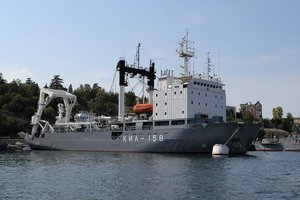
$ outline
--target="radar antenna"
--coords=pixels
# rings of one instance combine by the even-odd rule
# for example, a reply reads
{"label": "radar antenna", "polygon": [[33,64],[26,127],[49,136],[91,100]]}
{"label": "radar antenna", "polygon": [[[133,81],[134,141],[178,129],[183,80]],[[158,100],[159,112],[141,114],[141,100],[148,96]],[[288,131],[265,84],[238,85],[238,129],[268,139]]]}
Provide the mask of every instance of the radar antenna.
{"label": "radar antenna", "polygon": [[186,36],[181,39],[183,40],[179,43],[180,47],[178,51],[177,49],[177,53],[180,55],[178,56],[184,59],[184,64],[183,68],[184,70],[184,74],[182,74],[186,77],[188,77],[190,72],[189,71],[189,62],[190,58],[194,57],[194,47],[190,47],[189,44],[190,43],[194,44],[194,42],[190,42],[188,39],[188,29],[186,32]]}

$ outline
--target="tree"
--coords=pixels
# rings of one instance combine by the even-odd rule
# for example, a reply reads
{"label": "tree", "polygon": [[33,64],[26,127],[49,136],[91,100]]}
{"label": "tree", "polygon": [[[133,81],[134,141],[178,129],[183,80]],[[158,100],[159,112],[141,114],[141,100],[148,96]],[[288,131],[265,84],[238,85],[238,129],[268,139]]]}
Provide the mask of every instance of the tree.
{"label": "tree", "polygon": [[253,114],[249,111],[245,111],[243,112],[242,113],[242,117],[244,122],[251,122],[255,119],[254,118]]}
{"label": "tree", "polygon": [[20,86],[21,94],[25,96],[30,98],[34,97],[38,97],[40,92],[40,89],[37,83],[33,82],[29,83],[25,82],[27,83],[23,84]]}
{"label": "tree", "polygon": [[282,119],[283,114],[283,110],[281,106],[279,106],[275,108],[274,107],[272,111],[273,119],[281,121]]}
{"label": "tree", "polygon": [[25,83],[20,86],[20,92],[23,97],[24,97],[22,103],[23,107],[23,111],[24,117],[29,118],[35,113],[37,104],[39,97],[40,88],[39,88],[38,84],[34,82],[29,78]]}
{"label": "tree", "polygon": [[133,107],[136,103],[136,97],[134,92],[130,91],[126,93],[125,94],[125,106],[130,107],[128,108],[133,108]]}
{"label": "tree", "polygon": [[95,98],[97,94],[97,91],[102,88],[98,86],[98,83],[96,83],[94,84],[93,85],[91,92],[91,98]]}
{"label": "tree", "polygon": [[274,126],[271,121],[272,120],[267,119],[263,119],[262,121],[264,129],[265,128],[274,128]]}
{"label": "tree", "polygon": [[55,78],[51,79],[51,82],[49,88],[53,89],[62,90],[66,90],[63,86],[62,84],[65,83],[62,81],[64,80],[60,78],[60,75],[54,75],[54,77]]}
{"label": "tree", "polygon": [[107,92],[102,88],[99,88],[97,91],[96,97],[94,99],[94,103],[95,103],[93,108],[95,113],[96,113],[99,115],[109,115],[113,116],[117,115],[118,105],[118,95],[117,93]]}
{"label": "tree", "polygon": [[73,93],[73,89],[72,84],[70,84],[68,90],[69,93]]}
{"label": "tree", "polygon": [[280,128],[280,127],[282,123],[283,110],[281,106],[277,106],[279,107],[273,108],[272,112],[273,118],[272,117],[272,122],[275,126],[276,128]]}
{"label": "tree", "polygon": [[29,77],[26,82],[22,83],[20,80],[16,79],[9,83],[6,83],[6,81],[1,80],[1,73],[0,75],[0,83],[1,81],[0,88],[0,136],[9,136],[13,138],[17,137],[17,133],[21,131],[29,132],[30,127],[30,119],[36,110],[36,106],[38,101],[39,95],[39,88],[37,84],[32,81]]}
{"label": "tree", "polygon": [[24,83],[27,84],[33,84],[34,82],[30,79],[32,78],[27,78],[26,82]]}
{"label": "tree", "polygon": [[0,75],[0,85],[3,84],[7,83],[5,82],[7,81],[3,78],[3,74],[1,72]]}
{"label": "tree", "polygon": [[291,133],[293,131],[294,121],[293,123],[294,119],[291,113],[287,113],[287,117],[284,119],[283,120],[283,125],[282,129],[286,131]]}
{"label": "tree", "polygon": [[81,83],[80,87],[74,90],[74,94],[77,96],[77,100],[81,110],[87,111],[91,111],[90,110],[88,103],[89,102],[91,98],[90,99],[91,92],[91,88],[89,84],[86,84],[82,85]]}
{"label": "tree", "polygon": [[234,122],[236,119],[236,115],[234,111],[235,110],[230,109],[226,114],[227,114],[227,122]]}

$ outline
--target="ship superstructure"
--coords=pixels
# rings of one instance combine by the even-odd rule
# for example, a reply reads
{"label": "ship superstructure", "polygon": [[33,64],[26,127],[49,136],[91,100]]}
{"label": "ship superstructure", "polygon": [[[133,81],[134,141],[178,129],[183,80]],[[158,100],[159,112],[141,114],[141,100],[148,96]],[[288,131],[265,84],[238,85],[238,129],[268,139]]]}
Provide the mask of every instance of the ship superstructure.
{"label": "ship superstructure", "polygon": [[179,56],[183,58],[184,62],[184,75],[180,77],[175,77],[172,70],[166,70],[161,72],[161,77],[158,79],[157,88],[154,92],[153,99],[154,110],[153,117],[154,120],[158,120],[174,118],[178,119],[197,118],[220,120],[226,120],[226,95],[225,90],[220,78],[210,75],[210,68],[211,66],[208,52],[206,64],[207,73],[206,75],[194,74],[190,75],[189,64],[189,60],[194,57],[194,51],[188,48],[189,41],[187,36],[183,38],[180,44]]}

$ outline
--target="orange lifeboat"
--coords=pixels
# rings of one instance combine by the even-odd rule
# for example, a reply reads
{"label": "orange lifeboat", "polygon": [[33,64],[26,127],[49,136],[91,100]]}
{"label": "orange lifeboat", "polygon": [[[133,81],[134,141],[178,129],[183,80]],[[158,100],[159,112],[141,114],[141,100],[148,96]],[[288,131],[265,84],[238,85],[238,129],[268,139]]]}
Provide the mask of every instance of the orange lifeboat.
{"label": "orange lifeboat", "polygon": [[133,108],[134,113],[137,114],[144,114],[142,113],[152,114],[153,110],[153,105],[151,104],[136,104]]}

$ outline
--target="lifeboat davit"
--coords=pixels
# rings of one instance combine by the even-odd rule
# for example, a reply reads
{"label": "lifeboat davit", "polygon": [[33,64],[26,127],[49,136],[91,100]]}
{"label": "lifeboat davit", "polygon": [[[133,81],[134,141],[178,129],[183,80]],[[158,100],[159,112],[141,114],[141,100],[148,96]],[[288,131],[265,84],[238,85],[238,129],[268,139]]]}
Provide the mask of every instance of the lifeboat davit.
{"label": "lifeboat davit", "polygon": [[136,104],[133,108],[134,113],[137,114],[144,114],[142,113],[152,114],[153,112],[153,105],[151,104]]}

